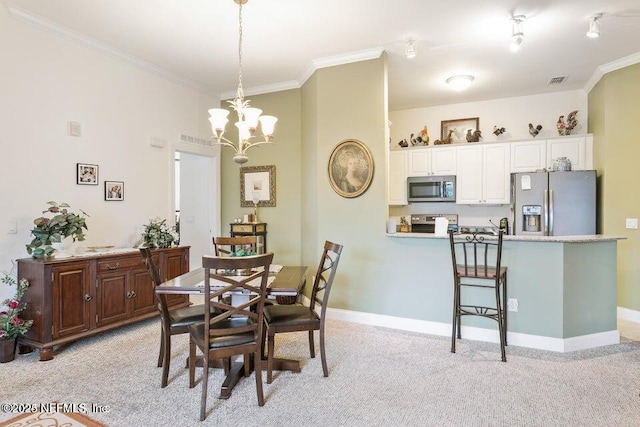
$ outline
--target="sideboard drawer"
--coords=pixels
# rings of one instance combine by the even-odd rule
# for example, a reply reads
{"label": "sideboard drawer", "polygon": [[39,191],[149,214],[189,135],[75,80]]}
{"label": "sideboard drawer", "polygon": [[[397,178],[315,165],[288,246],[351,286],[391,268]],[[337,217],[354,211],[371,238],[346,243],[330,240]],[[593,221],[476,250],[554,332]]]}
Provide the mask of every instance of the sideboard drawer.
{"label": "sideboard drawer", "polygon": [[128,257],[120,257],[107,259],[98,261],[97,266],[97,272],[101,273],[113,271],[118,271],[126,269],[137,268],[137,267],[144,268],[143,258],[139,255]]}

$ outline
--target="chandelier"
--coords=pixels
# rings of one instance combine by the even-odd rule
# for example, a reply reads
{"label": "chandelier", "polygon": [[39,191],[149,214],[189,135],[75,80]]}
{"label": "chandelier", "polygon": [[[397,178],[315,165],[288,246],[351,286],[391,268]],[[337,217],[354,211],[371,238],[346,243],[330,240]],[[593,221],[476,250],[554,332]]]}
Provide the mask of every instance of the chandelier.
{"label": "chandelier", "polygon": [[[242,6],[249,0],[234,0],[239,6],[239,32],[238,55],[239,60],[238,87],[234,101],[227,101],[236,113],[239,120],[234,124],[238,129],[238,145],[223,137],[228,120],[229,110],[220,108],[215,108],[208,110],[214,138],[218,144],[232,148],[235,152],[233,159],[238,164],[246,163],[249,159],[245,152],[250,148],[258,145],[272,142],[275,125],[278,119],[274,116],[262,115],[262,110],[250,107],[249,100],[245,100],[242,84]],[[253,140],[259,123],[264,140]]]}

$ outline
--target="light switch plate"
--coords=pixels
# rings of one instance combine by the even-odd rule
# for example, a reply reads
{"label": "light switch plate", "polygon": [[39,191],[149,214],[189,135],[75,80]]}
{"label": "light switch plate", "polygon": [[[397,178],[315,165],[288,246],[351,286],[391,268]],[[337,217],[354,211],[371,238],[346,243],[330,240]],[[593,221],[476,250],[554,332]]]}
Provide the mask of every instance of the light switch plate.
{"label": "light switch plate", "polygon": [[80,137],[81,135],[81,123],[79,122],[73,121],[69,121],[67,124],[68,129],[67,129],[69,137],[70,136]]}
{"label": "light switch plate", "polygon": [[638,229],[638,219],[636,218],[626,218],[625,223],[626,229]]}

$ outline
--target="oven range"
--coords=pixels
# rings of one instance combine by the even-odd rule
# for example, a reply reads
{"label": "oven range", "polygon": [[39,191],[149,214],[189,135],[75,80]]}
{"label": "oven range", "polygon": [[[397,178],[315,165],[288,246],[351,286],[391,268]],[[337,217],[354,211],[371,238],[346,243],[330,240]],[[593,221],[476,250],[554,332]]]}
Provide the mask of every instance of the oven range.
{"label": "oven range", "polygon": [[435,228],[436,218],[443,217],[448,220],[448,229],[451,230],[457,231],[458,227],[458,215],[452,214],[411,214],[411,232],[418,233],[435,233]]}

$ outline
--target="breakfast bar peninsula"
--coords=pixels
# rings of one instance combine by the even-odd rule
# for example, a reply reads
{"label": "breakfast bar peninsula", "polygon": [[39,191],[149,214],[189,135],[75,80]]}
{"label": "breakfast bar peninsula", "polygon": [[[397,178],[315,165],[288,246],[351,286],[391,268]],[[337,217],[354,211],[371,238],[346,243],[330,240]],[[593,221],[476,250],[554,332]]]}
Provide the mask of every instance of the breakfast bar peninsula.
{"label": "breakfast bar peninsula", "polygon": [[[571,236],[522,236],[506,235],[503,239],[502,265],[508,267],[508,344],[512,345],[564,352],[619,343],[619,334],[617,330],[617,294],[616,285],[617,241],[624,238],[601,235]],[[423,331],[443,335],[450,334],[453,294],[453,279],[449,237],[425,233],[388,233],[395,253],[406,267],[398,271],[399,283],[406,284],[405,291],[412,295],[421,294],[428,295],[427,322],[423,322]],[[498,343],[497,324],[481,318],[463,319],[463,337]],[[497,240],[496,236],[487,235],[483,238]]]}

